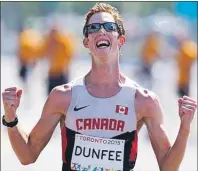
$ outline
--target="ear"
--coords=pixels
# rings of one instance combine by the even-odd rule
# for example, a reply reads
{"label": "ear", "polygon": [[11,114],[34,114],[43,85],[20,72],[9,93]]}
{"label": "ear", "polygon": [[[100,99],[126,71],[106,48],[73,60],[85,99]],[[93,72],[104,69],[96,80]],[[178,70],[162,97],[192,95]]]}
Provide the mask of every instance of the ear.
{"label": "ear", "polygon": [[89,48],[88,44],[89,40],[88,38],[84,38],[83,40],[83,44],[85,48]]}
{"label": "ear", "polygon": [[119,45],[120,47],[125,43],[126,39],[125,35],[121,35],[118,39],[119,39]]}

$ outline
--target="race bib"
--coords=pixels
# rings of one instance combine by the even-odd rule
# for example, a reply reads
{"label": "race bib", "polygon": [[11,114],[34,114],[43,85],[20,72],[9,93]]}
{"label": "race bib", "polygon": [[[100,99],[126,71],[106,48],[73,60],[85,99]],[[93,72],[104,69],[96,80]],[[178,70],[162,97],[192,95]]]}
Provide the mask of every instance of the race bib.
{"label": "race bib", "polygon": [[74,148],[73,150],[71,164],[71,168],[72,170],[85,171],[122,171],[123,169],[124,152],[124,148],[125,140],[110,139],[102,138],[95,137],[77,134],[76,133],[75,138]]}

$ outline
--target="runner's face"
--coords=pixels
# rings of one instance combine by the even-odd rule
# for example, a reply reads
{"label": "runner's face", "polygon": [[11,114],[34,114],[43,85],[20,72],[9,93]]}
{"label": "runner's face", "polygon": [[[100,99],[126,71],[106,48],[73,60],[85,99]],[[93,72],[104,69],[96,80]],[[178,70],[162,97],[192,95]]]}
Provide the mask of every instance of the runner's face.
{"label": "runner's face", "polygon": [[[108,57],[113,55],[111,54],[119,54],[119,47],[121,46],[120,41],[119,35],[118,31],[111,31],[107,32],[101,25],[101,29],[97,32],[94,32],[90,34],[88,34],[88,38],[85,38],[84,43],[86,42],[86,43],[85,47],[89,48],[90,51],[93,57],[99,59],[107,60],[109,59]],[[115,21],[112,15],[108,13],[104,12],[100,12],[93,15],[90,19],[88,24],[97,23],[102,23],[111,22],[115,23]]]}

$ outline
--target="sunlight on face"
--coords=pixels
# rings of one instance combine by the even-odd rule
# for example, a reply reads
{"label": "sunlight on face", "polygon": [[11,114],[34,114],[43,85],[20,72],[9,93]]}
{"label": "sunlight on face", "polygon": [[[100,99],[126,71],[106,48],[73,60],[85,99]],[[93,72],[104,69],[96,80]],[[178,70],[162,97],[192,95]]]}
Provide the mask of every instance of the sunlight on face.
{"label": "sunlight on face", "polygon": [[93,15],[90,19],[88,24],[94,23],[98,23],[111,22],[115,22],[115,21],[112,15],[106,12],[99,12],[101,13],[97,13]]}
{"label": "sunlight on face", "polygon": [[[94,33],[88,35],[88,46],[91,53],[93,57],[97,60],[110,60],[110,56],[116,56],[113,54],[118,54],[119,49],[118,44],[118,32],[114,31],[115,32],[108,32],[102,27],[98,32]],[[101,12],[93,15],[90,19],[88,24],[96,23],[115,22],[115,21],[112,15],[106,12]],[[98,47],[98,43],[99,45],[101,41],[104,41],[109,43],[109,46],[103,47]]]}

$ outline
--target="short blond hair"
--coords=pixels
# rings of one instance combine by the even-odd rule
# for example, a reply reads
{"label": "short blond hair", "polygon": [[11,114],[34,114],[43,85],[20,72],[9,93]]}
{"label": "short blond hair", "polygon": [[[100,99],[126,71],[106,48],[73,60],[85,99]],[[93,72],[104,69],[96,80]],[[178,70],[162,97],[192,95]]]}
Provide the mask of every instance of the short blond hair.
{"label": "short blond hair", "polygon": [[88,12],[85,16],[85,23],[84,28],[88,23],[89,21],[92,16],[93,15],[100,12],[106,12],[112,15],[115,21],[119,26],[120,24],[120,29],[122,30],[120,30],[122,35],[125,35],[125,31],[123,25],[123,20],[120,14],[117,9],[117,8],[114,7],[106,3],[96,3]]}

